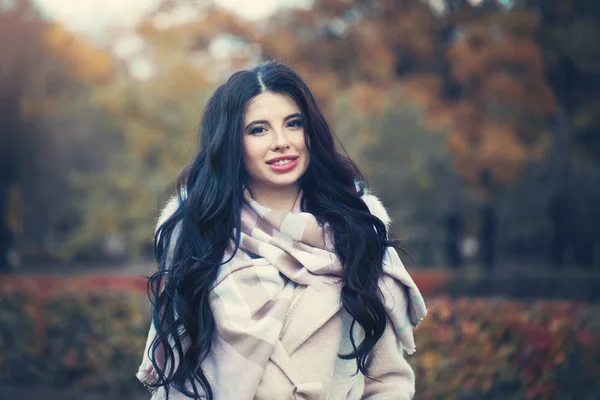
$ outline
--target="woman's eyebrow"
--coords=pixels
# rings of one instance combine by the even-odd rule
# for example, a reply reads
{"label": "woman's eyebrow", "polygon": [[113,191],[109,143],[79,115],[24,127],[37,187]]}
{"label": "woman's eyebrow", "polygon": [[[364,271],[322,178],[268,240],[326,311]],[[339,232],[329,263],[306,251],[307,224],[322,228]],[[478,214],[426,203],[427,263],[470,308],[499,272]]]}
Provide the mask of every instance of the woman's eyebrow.
{"label": "woman's eyebrow", "polygon": [[287,116],[284,120],[285,121],[289,120],[290,119],[298,117],[302,117],[302,114],[300,113],[294,113],[292,114]]}
{"label": "woman's eyebrow", "polygon": [[252,121],[246,125],[245,129],[247,129],[251,127],[253,125],[259,124],[263,124],[268,125],[269,123],[269,121],[265,120],[255,120],[253,121]]}
{"label": "woman's eyebrow", "polygon": [[[263,124],[268,125],[270,121],[266,120],[254,120],[247,124],[245,128],[246,130],[249,129],[252,125]],[[301,119],[302,115],[301,113],[293,113],[284,118],[284,121],[287,121],[293,118],[300,117]]]}

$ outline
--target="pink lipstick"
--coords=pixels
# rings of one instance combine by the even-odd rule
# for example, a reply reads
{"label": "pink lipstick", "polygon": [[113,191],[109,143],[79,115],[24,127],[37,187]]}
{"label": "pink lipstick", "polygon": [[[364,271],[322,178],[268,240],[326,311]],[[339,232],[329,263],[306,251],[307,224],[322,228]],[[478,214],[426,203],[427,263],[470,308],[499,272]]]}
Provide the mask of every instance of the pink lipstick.
{"label": "pink lipstick", "polygon": [[290,171],[296,167],[298,163],[298,156],[281,156],[268,161],[267,163],[272,170],[276,172],[283,173]]}

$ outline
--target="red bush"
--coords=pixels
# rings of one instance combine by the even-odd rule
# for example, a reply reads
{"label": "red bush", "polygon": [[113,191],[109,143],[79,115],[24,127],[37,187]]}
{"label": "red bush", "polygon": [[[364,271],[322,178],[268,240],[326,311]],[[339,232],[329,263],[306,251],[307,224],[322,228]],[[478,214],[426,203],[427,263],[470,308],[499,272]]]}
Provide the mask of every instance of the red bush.
{"label": "red bush", "polygon": [[56,275],[37,275],[35,276],[14,276],[4,277],[0,282],[0,290],[3,292],[22,291],[40,298],[50,298],[65,292],[98,291],[106,290],[109,291],[125,291],[146,292],[146,278],[138,276],[120,275],[99,275],[68,277],[64,277]]}

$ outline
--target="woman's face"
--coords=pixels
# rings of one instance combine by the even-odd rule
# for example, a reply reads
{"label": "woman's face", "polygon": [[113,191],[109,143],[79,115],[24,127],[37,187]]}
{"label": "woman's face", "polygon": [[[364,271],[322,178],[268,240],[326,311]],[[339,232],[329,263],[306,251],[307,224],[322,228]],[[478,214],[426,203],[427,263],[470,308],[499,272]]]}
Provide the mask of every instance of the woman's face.
{"label": "woman's face", "polygon": [[291,97],[286,95],[272,92],[265,92],[251,99],[246,106],[243,121],[243,151],[244,163],[249,176],[247,184],[251,190],[272,189],[297,187],[299,178],[305,173],[310,160],[305,141],[303,119],[299,108]]}

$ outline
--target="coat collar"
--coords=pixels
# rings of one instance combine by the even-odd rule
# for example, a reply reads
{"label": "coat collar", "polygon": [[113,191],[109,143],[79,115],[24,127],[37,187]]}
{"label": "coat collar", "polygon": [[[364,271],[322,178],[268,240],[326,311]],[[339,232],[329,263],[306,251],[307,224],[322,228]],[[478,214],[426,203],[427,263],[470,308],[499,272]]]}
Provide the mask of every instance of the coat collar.
{"label": "coat collar", "polygon": [[[371,193],[368,189],[364,189],[364,195],[361,197],[369,209],[371,213],[380,219],[385,224],[387,229],[389,229],[391,222],[391,220],[387,211],[378,197]],[[173,196],[168,200],[166,204],[162,209],[157,220],[155,227],[155,231],[170,217],[176,212],[180,205],[180,202],[178,196]]]}

